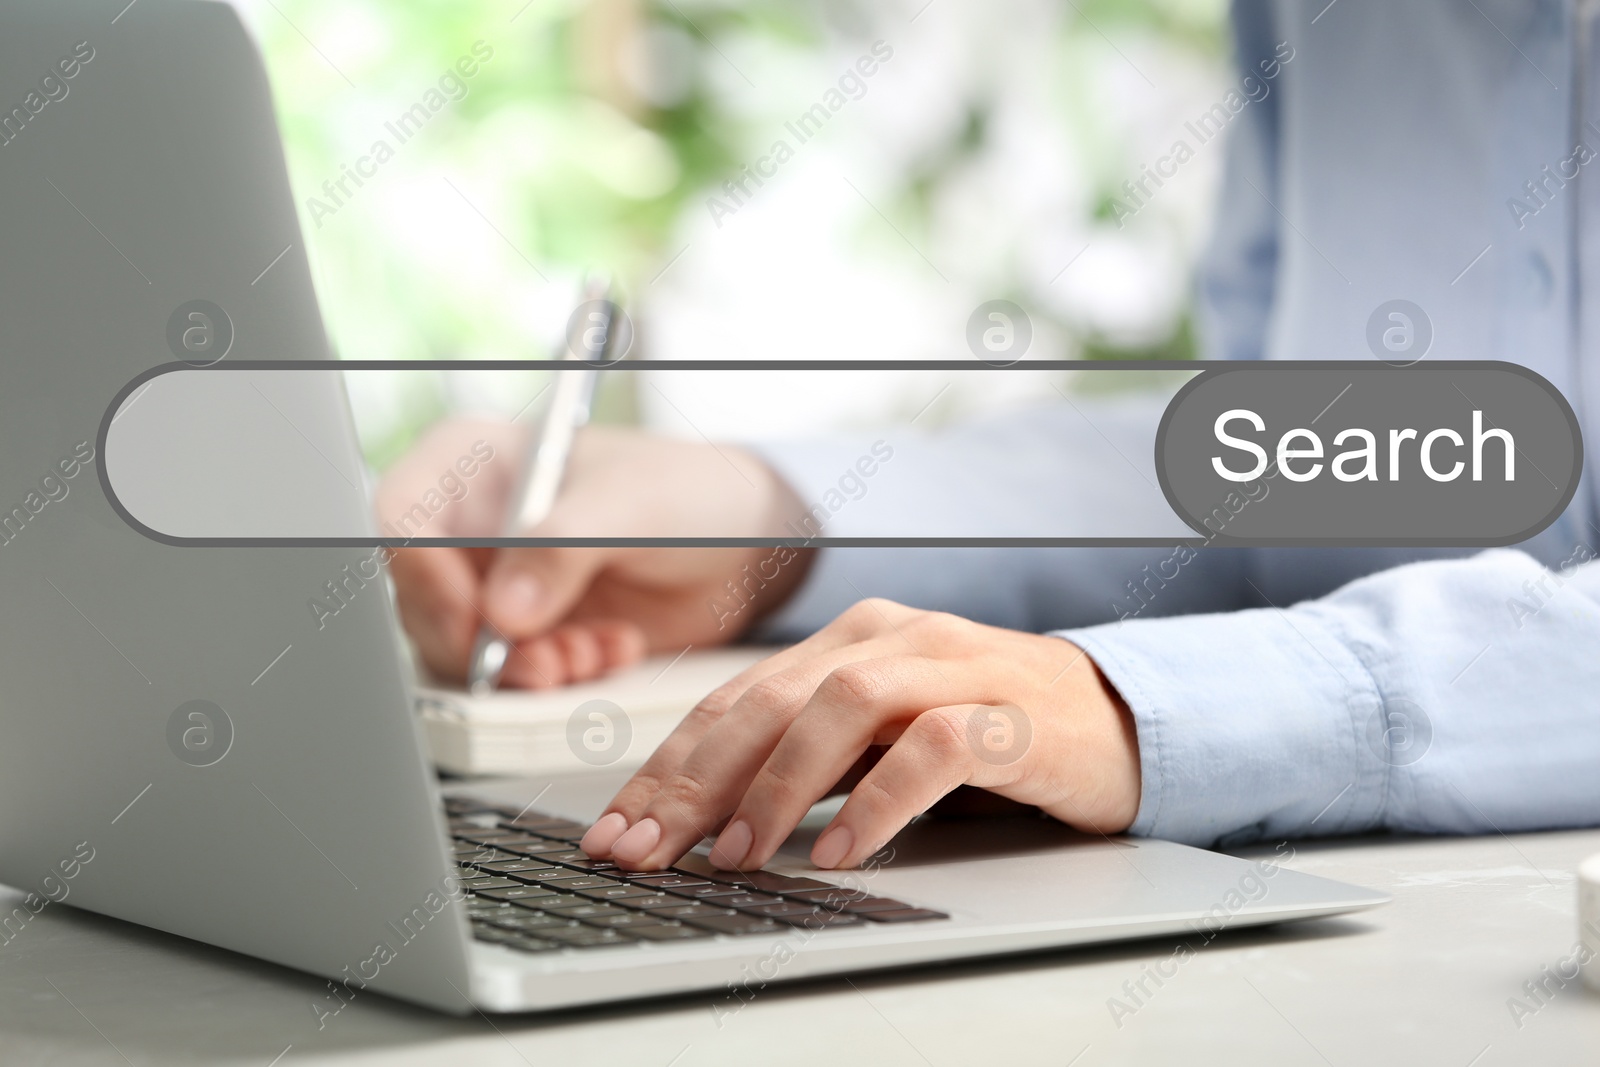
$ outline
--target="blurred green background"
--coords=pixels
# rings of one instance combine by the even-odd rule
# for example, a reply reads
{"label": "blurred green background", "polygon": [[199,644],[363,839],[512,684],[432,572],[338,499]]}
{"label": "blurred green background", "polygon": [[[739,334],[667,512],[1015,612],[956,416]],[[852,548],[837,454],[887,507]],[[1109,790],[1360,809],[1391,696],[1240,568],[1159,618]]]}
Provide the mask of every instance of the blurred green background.
{"label": "blurred green background", "polygon": [[[1228,86],[1223,0],[906,0],[664,0],[239,0],[265,51],[289,151],[291,173],[331,335],[343,359],[543,357],[560,337],[586,271],[603,268],[618,280],[637,325],[636,356],[660,358],[959,358],[967,355],[966,319],[986,299],[1011,299],[1032,319],[1031,357],[1190,356],[1189,282],[1222,160],[1209,145],[1123,227],[1112,217],[1112,199]],[[468,384],[366,374],[351,377],[358,418],[371,455],[381,467],[424,421],[449,408],[514,412],[527,400],[527,381],[513,376]],[[862,379],[848,393],[772,395],[732,384],[724,418],[697,430],[716,436],[792,434],[882,417],[904,404],[903,383]],[[803,145],[786,125],[821,101],[873,47],[891,54]],[[795,154],[738,204],[724,188],[782,139]],[[955,396],[945,418],[1007,399],[1003,383]],[[617,417],[660,421],[646,397],[608,397]]]}

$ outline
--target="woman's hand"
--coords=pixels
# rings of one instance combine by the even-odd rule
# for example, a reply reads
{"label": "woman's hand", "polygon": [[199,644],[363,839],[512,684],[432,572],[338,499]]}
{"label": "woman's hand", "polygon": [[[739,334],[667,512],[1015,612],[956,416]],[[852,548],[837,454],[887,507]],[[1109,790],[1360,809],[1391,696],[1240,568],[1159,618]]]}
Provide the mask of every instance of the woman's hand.
{"label": "woman's hand", "polygon": [[715,831],[714,864],[748,870],[767,863],[815,801],[844,788],[851,795],[812,848],[811,860],[821,868],[850,868],[873,854],[911,820],[964,783],[1040,809],[1077,828],[1105,834],[1125,830],[1136,815],[1141,790],[1136,730],[1127,707],[1080,648],[1062,639],[1004,630],[880,600],[861,601],[811,638],[754,666],[704,699],[623,788],[581,843],[585,851],[632,869],[664,868]]}
{"label": "woman's hand", "polygon": [[[415,546],[398,549],[391,562],[401,618],[429,669],[442,678],[461,679],[478,629],[487,622],[513,643],[504,678],[507,685],[542,688],[586,680],[631,663],[646,654],[730,642],[791,595],[808,568],[810,552],[804,549],[600,547],[453,548]],[[579,432],[554,510],[532,533],[552,537],[792,537],[786,524],[805,512],[791,490],[759,458],[732,446],[666,439],[631,430],[594,426]],[[460,420],[440,423],[386,473],[377,492],[376,514],[390,536],[491,538],[499,534],[527,450],[525,426]],[[437,511],[418,502],[442,502],[441,481],[449,481],[449,502]],[[470,479],[454,472],[473,469]]]}

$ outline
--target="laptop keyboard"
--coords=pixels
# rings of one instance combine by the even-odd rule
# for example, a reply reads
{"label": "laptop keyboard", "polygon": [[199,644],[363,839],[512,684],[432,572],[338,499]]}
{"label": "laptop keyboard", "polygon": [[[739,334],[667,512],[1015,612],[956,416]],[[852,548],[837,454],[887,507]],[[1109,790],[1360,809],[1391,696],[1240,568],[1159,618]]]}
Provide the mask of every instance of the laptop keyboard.
{"label": "laptop keyboard", "polygon": [[477,939],[532,953],[705,939],[720,936],[779,935],[793,930],[812,931],[947,919],[946,914],[809,878],[787,876],[760,870],[741,872],[719,870],[695,853],[665,871],[625,872],[608,860],[591,859],[577,847],[588,826],[553,816],[455,797],[446,799],[445,807],[473,934]]}

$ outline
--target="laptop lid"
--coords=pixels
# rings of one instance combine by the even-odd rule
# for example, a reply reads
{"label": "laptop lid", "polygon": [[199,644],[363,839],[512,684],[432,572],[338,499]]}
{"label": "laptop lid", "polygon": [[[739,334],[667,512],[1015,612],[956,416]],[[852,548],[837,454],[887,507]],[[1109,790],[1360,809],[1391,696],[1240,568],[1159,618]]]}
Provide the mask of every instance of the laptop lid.
{"label": "laptop lid", "polygon": [[[0,880],[36,894],[0,922],[0,938],[25,937],[32,913],[64,902],[323,975],[435,1006],[464,1010],[468,981],[464,920],[448,898],[440,812],[416,731],[390,601],[381,580],[344,582],[370,550],[200,549],[159,545],[126,527],[97,484],[96,432],[110,399],[134,374],[175,359],[171,330],[202,324],[231,333],[230,359],[328,358],[261,59],[231,7],[199,0],[144,0],[127,8],[98,0],[0,0],[0,372],[0,719]],[[295,376],[296,392],[268,399],[308,442],[359,485],[361,465],[337,375]],[[348,590],[348,607],[323,620],[307,606],[333,580]]]}

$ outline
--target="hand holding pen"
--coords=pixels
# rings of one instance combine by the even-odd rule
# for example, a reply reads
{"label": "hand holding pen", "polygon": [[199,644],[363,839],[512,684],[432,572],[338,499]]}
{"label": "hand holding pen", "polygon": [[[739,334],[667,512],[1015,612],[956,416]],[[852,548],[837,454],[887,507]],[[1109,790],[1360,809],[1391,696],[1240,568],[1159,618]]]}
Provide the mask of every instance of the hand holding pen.
{"label": "hand holding pen", "polygon": [[561,385],[599,377],[592,364],[613,364],[626,349],[625,321],[615,306],[602,299],[586,305],[587,318],[562,360],[584,352],[600,355],[556,369],[552,395],[531,437],[522,424],[468,417],[443,419],[384,473],[376,501],[379,523],[405,514],[465,452],[488,445],[496,457],[469,498],[444,510],[412,545],[398,549],[390,565],[402,620],[424,665],[438,678],[464,681],[482,651],[481,684],[487,684],[500,649],[480,649],[480,637],[504,642],[502,686],[541,689],[590,680],[636,662],[648,653],[675,654],[734,641],[782,603],[805,577],[811,553],[802,549],[767,578],[759,596],[732,596],[729,585],[772,563],[770,547],[677,548],[604,545],[536,545],[490,549],[428,544],[429,537],[481,538],[488,529],[524,536],[545,531],[623,538],[782,537],[808,513],[791,489],[758,455],[732,442],[714,443],[621,426],[582,426],[587,391],[560,397]]}
{"label": "hand holding pen", "polygon": [[[599,372],[594,365],[605,363],[615,344],[617,309],[604,283],[592,283],[585,306],[599,308],[593,314],[599,318],[579,332],[577,351],[569,348],[564,357],[589,364],[579,369],[556,371],[552,398],[530,441],[530,448],[519,474],[520,487],[507,514],[503,536],[517,536],[533,530],[550,514],[562,485],[577,431],[588,421]],[[468,668],[468,688],[477,696],[497,689],[511,650],[511,642],[485,620],[474,644]]]}

